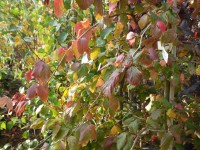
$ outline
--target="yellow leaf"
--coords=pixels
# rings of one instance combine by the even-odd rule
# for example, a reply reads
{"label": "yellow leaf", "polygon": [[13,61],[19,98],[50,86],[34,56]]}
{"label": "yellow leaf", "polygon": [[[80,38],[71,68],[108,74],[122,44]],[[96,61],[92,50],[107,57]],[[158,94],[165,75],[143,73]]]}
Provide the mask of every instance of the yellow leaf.
{"label": "yellow leaf", "polygon": [[198,65],[198,68],[196,70],[196,75],[200,75],[200,65]]}
{"label": "yellow leaf", "polygon": [[94,60],[97,58],[101,51],[100,48],[96,48],[94,49],[93,49],[90,55],[90,57],[93,61]]}
{"label": "yellow leaf", "polygon": [[29,56],[26,57],[26,62],[27,64],[31,64],[31,65],[35,64],[35,59],[34,61],[33,57]]}
{"label": "yellow leaf", "polygon": [[121,128],[120,130],[119,126],[115,125],[116,126],[113,126],[110,132],[110,135],[114,136],[119,134],[121,132]]}
{"label": "yellow leaf", "polygon": [[178,57],[182,58],[182,57],[186,56],[189,51],[190,50],[187,50],[183,49],[185,50],[180,50],[178,53]]}
{"label": "yellow leaf", "polygon": [[172,111],[174,110],[170,109],[172,108],[168,109],[167,114],[168,117],[172,118],[176,118],[176,113]]}
{"label": "yellow leaf", "polygon": [[123,31],[123,24],[121,22],[117,22],[114,34],[115,37],[119,37],[120,35]]}

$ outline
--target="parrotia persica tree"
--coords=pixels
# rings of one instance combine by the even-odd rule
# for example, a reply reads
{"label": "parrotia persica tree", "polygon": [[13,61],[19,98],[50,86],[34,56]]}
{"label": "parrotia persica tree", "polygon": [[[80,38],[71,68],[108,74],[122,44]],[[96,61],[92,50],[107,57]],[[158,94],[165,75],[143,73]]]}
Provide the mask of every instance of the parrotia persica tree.
{"label": "parrotia persica tree", "polygon": [[[36,149],[68,149],[72,150],[85,149],[99,149],[128,150],[143,149],[180,150],[190,148],[199,149],[200,143],[200,124],[199,120],[200,114],[200,82],[199,78],[200,72],[200,42],[199,38],[200,20],[199,16],[200,0],[64,0],[5,0],[0,2],[0,29],[1,79],[11,73],[13,78],[21,80],[19,92],[12,94],[7,92],[6,96],[1,93],[0,104],[1,110],[8,110],[1,113],[0,132],[11,130],[16,126],[20,127],[23,133],[24,142],[18,143],[17,149],[31,148]],[[33,135],[33,129],[38,133]]]}

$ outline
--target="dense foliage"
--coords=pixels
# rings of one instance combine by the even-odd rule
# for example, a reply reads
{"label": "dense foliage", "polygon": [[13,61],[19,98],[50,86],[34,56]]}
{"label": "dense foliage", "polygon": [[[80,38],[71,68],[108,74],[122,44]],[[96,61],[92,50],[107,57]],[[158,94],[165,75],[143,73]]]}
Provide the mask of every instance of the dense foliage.
{"label": "dense foliage", "polygon": [[111,149],[116,150],[155,149],[167,150],[198,149],[200,145],[200,93],[200,39],[200,18],[199,14],[200,6],[200,0],[62,0],[5,0],[0,2],[0,58],[0,146],[6,149],[68,149],[72,150],[85,149]]}

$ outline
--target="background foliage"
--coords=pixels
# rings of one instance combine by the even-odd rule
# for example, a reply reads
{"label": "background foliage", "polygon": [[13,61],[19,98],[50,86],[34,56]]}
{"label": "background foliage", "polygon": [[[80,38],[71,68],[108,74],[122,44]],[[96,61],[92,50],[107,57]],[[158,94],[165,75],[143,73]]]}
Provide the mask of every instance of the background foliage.
{"label": "background foliage", "polygon": [[199,30],[200,26],[199,16],[200,4],[199,0],[101,0],[29,0],[25,1],[19,0],[5,0],[0,2],[0,38],[1,42],[0,49],[0,97],[0,146],[5,149],[68,149],[72,150],[85,149],[114,149],[123,150],[148,148],[165,150],[172,149],[180,150],[185,149],[198,149],[200,141],[199,117],[200,113],[199,99],[200,82],[199,78],[200,72],[199,58],[200,54]]}

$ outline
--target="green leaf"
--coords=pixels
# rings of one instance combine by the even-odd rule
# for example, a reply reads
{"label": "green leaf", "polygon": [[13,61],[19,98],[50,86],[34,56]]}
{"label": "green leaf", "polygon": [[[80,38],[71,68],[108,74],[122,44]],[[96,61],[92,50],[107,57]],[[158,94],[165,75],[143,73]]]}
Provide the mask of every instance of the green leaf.
{"label": "green leaf", "polygon": [[79,69],[78,72],[78,76],[81,77],[86,76],[88,73],[88,68],[86,64],[82,64]]}
{"label": "green leaf", "polygon": [[58,133],[61,127],[58,123],[56,124],[55,125],[53,129],[52,136],[53,140],[54,139]]}
{"label": "green leaf", "polygon": [[67,32],[63,32],[58,36],[58,40],[60,44],[61,43],[65,42],[66,38],[67,40],[68,34]]}
{"label": "green leaf", "polygon": [[67,139],[68,144],[69,148],[69,150],[79,150],[78,142],[76,138],[76,137],[73,136],[69,136]]}
{"label": "green leaf", "polygon": [[151,114],[151,118],[154,120],[157,120],[160,116],[162,112],[162,109],[158,109],[152,112],[154,113]]}
{"label": "green leaf", "polygon": [[96,46],[99,47],[104,47],[106,43],[106,40],[105,40],[100,37],[96,39]]}
{"label": "green leaf", "polygon": [[6,129],[6,122],[0,122],[0,130]]}
{"label": "green leaf", "polygon": [[54,140],[55,142],[60,141],[68,134],[69,130],[69,129],[65,127],[61,127],[59,131],[54,138]]}
{"label": "green leaf", "polygon": [[105,28],[103,31],[102,29],[100,36],[103,38],[101,39],[106,39],[108,35],[112,33],[113,31],[113,27],[109,27]]}
{"label": "green leaf", "polygon": [[117,150],[120,150],[124,148],[122,147],[124,147],[126,143],[126,139],[127,133],[125,132],[121,133],[117,138]]}
{"label": "green leaf", "polygon": [[41,129],[41,128],[43,124],[44,120],[40,118],[39,118],[33,122],[30,127],[30,128],[35,129]]}
{"label": "green leaf", "polygon": [[167,150],[172,149],[173,145],[173,136],[170,134],[169,133],[165,133],[161,140],[161,150]]}
{"label": "green leaf", "polygon": [[129,128],[131,132],[136,133],[137,133],[138,127],[139,129],[140,121],[141,120],[136,119],[136,120],[130,123]]}

